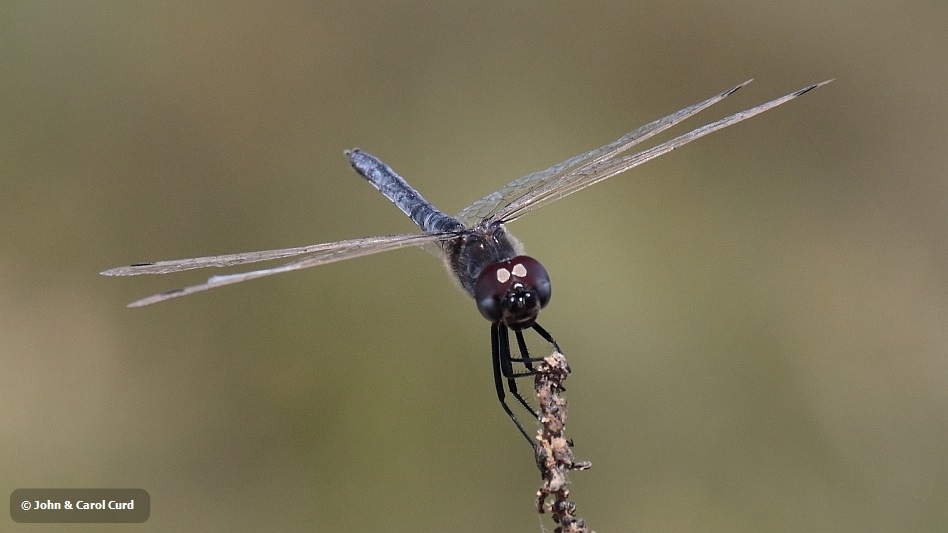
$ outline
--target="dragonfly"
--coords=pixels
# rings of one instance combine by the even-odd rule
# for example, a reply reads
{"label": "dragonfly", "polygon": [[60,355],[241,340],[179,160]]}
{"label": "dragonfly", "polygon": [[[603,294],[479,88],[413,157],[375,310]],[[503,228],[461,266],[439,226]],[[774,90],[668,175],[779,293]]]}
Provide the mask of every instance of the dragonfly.
{"label": "dragonfly", "polygon": [[[749,80],[705,100],[640,127],[607,144],[515,180],[475,202],[453,217],[435,208],[390,167],[371,154],[355,148],[345,152],[353,169],[412,219],[422,232],[369,237],[292,248],[133,264],[100,272],[106,276],[127,276],[145,274],[163,274],[209,267],[223,267],[304,256],[277,266],[244,272],[211,276],[206,282],[157,294],[130,303],[127,307],[140,307],[236,283],[408,247],[426,247],[442,257],[449,274],[475,302],[481,315],[490,322],[492,367],[496,393],[502,407],[532,448],[536,445],[506,401],[507,392],[536,419],[537,413],[519,392],[516,379],[536,374],[534,366],[540,359],[530,357],[523,332],[532,330],[558,352],[562,352],[551,334],[537,323],[538,314],[551,300],[550,276],[538,260],[525,255],[521,243],[507,231],[505,226],[536,209],[629,170],[709,134],[738,123],[783,104],[833,80],[827,80],[707,124],[655,146],[628,155],[630,149],[719,102],[753,81]],[[511,331],[516,341],[517,353],[511,352]]]}

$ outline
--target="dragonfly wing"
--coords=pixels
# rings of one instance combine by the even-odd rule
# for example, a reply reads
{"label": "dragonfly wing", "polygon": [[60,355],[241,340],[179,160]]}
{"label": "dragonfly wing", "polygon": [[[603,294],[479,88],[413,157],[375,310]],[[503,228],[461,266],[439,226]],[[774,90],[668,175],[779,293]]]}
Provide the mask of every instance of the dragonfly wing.
{"label": "dragonfly wing", "polygon": [[224,267],[280,259],[314,253],[322,254],[339,250],[350,250],[378,245],[379,242],[387,242],[395,237],[413,236],[421,234],[405,234],[400,235],[357,239],[282,249],[239,253],[204,257],[141,263],[110,269],[99,274],[109,276],[128,276],[146,274],[163,274],[209,267]]}
{"label": "dragonfly wing", "polygon": [[[203,283],[183,288],[167,291],[132,302],[127,307],[139,307],[223,286],[281,273],[298,270],[411,246],[420,246],[453,237],[454,233],[415,233],[357,239],[325,244],[306,257],[275,267],[240,273],[214,276]],[[202,266],[218,266],[213,264],[206,264]]]}
{"label": "dragonfly wing", "polygon": [[580,170],[612,158],[636,145],[694,115],[729,96],[753,80],[749,80],[706,100],[654,121],[629,132],[613,142],[571,158],[544,170],[535,172],[519,178],[467,207],[455,217],[470,227],[486,218],[503,219],[496,213],[506,210],[506,206],[516,202],[520,199],[532,196],[533,191],[543,189],[547,184],[559,182],[564,176],[572,176]]}
{"label": "dragonfly wing", "polygon": [[250,252],[174,260],[169,260],[134,264],[107,270],[99,274],[107,276],[128,276],[146,274],[163,274],[189,270],[210,267],[225,267],[237,265],[285,258],[315,252],[338,245],[344,246],[349,243],[346,241],[283,249]]}
{"label": "dragonfly wing", "polygon": [[620,157],[621,152],[613,151],[605,157],[598,158],[557,177],[553,180],[547,180],[511,201],[493,215],[494,219],[510,222],[539,207],[564,197],[637,166],[704,136],[752,117],[789,101],[833,80],[828,80],[799,90],[779,98],[744,111],[739,112],[712,123],[703,126],[659,145],[637,153]]}

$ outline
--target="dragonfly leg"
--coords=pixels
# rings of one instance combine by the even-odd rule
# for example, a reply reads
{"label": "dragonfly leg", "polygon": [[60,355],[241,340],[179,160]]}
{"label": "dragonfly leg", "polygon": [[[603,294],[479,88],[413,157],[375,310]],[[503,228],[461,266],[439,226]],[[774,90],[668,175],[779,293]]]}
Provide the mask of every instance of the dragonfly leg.
{"label": "dragonfly leg", "polygon": [[[519,421],[507,404],[505,400],[505,392],[501,367],[505,359],[508,367],[510,357],[506,326],[498,324],[492,324],[491,329],[492,361],[495,386],[498,398],[504,410],[517,427],[520,432],[528,442],[532,449],[536,449],[536,444]],[[521,397],[517,394],[518,399],[525,404]],[[529,410],[533,413],[532,409]]]}
{"label": "dragonfly leg", "polygon": [[[539,415],[526,401],[519,392],[516,382],[517,378],[532,376],[535,372],[530,361],[522,334],[519,330],[515,332],[521,354],[521,358],[511,358],[509,339],[508,328],[502,325],[498,325],[498,334],[500,348],[501,348],[499,360],[502,375],[506,378],[508,390],[518,401],[534,418],[539,419]],[[514,372],[512,365],[513,361],[522,362],[530,369],[524,372]]]}
{"label": "dragonfly leg", "polygon": [[548,332],[538,324],[534,323],[532,327],[541,337],[552,345],[557,352],[562,353],[562,351],[555,340],[554,340],[549,332]]}
{"label": "dragonfly leg", "polygon": [[511,362],[518,362],[523,364],[527,370],[523,375],[534,375],[535,373],[533,365],[534,362],[539,362],[539,359],[531,358],[529,357],[529,353],[521,330],[517,330],[515,333],[521,358],[515,358],[511,357]]}
{"label": "dragonfly leg", "polygon": [[[542,361],[542,358],[531,358],[521,329],[515,331],[520,357],[511,357],[509,333],[507,326],[495,322],[491,327],[492,357],[495,385],[497,392],[498,398],[504,410],[531,445],[535,448],[535,444],[523,426],[506,403],[506,394],[508,390],[533,417],[538,419],[539,415],[527,402],[520,393],[516,383],[516,379],[536,375],[536,370],[533,364]],[[559,353],[559,346],[548,332],[535,323],[532,328]],[[521,363],[525,366],[526,370],[522,372],[515,372],[513,368],[513,362]],[[503,382],[505,378],[507,382],[506,392]]]}

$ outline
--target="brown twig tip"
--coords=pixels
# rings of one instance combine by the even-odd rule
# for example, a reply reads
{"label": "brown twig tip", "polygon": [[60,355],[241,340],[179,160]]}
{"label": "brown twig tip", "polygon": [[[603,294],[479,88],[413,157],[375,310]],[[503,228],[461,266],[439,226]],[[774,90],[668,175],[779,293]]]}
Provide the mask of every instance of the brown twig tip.
{"label": "brown twig tip", "polygon": [[[535,382],[536,392],[539,404],[540,424],[536,454],[537,464],[542,474],[544,481],[537,493],[536,508],[539,513],[550,512],[554,521],[561,525],[555,529],[555,533],[593,533],[585,524],[583,519],[575,516],[576,504],[569,500],[569,483],[567,475],[570,470],[586,470],[592,466],[588,461],[576,462],[571,451],[571,442],[564,437],[568,401],[559,394],[564,390],[563,383],[571,371],[563,354],[556,351],[538,364]],[[552,496],[552,501],[547,500]]]}

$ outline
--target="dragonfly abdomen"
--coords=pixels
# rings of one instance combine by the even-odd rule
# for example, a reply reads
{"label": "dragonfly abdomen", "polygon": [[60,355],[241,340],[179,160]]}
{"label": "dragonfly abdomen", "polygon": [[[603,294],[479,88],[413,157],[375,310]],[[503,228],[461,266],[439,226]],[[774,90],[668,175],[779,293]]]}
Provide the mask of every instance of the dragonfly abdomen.
{"label": "dragonfly abdomen", "polygon": [[456,219],[439,210],[426,200],[400,176],[387,165],[377,158],[358,149],[353,149],[346,152],[352,166],[355,171],[363,177],[412,219],[425,232],[438,232],[453,231],[463,228],[462,224]]}

